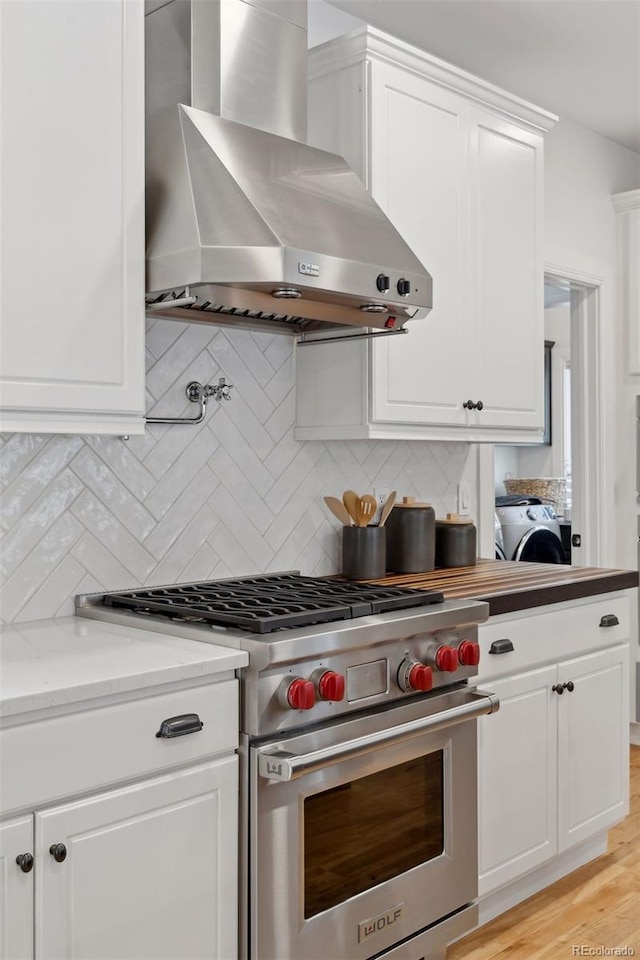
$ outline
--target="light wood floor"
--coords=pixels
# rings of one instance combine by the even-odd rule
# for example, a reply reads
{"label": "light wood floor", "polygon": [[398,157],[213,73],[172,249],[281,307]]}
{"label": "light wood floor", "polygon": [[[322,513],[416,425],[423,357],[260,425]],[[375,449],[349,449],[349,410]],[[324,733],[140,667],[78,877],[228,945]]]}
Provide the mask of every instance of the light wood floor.
{"label": "light wood floor", "polygon": [[630,815],[619,825],[610,831],[608,850],[606,854],[572,873],[499,917],[449,948],[446,960],[564,960],[575,956],[572,947],[602,948],[627,947],[635,949],[635,956],[640,958],[640,747],[631,746],[631,800]]}

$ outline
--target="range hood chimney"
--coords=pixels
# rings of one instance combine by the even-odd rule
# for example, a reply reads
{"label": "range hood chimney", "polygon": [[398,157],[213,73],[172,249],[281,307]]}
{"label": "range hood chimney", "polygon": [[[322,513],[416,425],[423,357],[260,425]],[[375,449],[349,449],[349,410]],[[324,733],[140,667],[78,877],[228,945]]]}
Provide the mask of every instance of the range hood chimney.
{"label": "range hood chimney", "polygon": [[306,146],[307,49],[306,0],[169,0],[147,0],[146,37],[147,181],[147,305],[157,315],[297,333],[343,327],[400,329],[406,320],[425,316],[431,307],[431,277],[341,157]]}

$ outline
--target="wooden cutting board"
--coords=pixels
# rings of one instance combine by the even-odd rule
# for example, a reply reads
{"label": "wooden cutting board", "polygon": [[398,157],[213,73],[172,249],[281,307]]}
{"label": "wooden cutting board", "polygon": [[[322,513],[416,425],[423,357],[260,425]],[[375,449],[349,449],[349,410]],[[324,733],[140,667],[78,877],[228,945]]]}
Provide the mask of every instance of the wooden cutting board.
{"label": "wooden cutting board", "polygon": [[447,599],[475,599],[489,602],[491,616],[543,605],[608,593],[638,586],[639,576],[637,571],[602,568],[566,566],[562,565],[480,559],[475,566],[434,570],[428,573],[416,574],[389,575],[375,583],[441,591]]}

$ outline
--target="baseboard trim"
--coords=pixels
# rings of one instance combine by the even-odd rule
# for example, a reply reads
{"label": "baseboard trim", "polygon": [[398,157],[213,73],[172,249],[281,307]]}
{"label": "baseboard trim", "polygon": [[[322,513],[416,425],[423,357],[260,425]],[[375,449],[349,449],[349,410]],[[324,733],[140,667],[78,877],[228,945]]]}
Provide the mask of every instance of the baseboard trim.
{"label": "baseboard trim", "polygon": [[640,723],[632,722],[630,724],[630,743],[636,746],[640,746]]}
{"label": "baseboard trim", "polygon": [[482,926],[509,909],[590,861],[605,853],[607,849],[607,832],[604,832],[554,858],[551,862],[540,867],[516,881],[479,899],[479,922],[478,926]]}

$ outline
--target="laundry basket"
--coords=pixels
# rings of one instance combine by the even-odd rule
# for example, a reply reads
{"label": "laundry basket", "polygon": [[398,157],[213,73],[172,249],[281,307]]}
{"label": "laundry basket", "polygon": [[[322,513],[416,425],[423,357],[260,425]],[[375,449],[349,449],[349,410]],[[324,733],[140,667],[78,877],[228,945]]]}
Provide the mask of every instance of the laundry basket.
{"label": "laundry basket", "polygon": [[503,482],[507,494],[520,494],[538,497],[542,500],[552,504],[556,513],[562,515],[564,511],[566,492],[566,478],[505,478]]}

